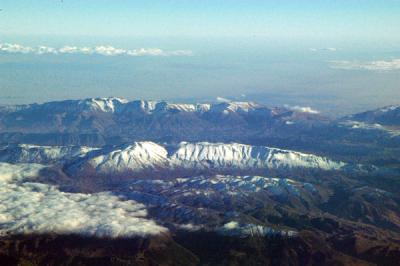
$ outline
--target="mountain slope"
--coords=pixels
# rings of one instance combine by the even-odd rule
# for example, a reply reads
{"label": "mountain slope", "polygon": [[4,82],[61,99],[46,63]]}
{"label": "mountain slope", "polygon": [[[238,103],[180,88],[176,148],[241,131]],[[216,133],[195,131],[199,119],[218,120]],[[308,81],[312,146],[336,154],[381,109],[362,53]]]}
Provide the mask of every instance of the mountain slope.
{"label": "mountain slope", "polygon": [[140,100],[132,101],[116,98],[92,98],[94,99],[74,100],[15,106],[0,107],[0,133],[42,134],[98,134],[105,138],[154,139],[158,138],[191,136],[200,139],[208,134],[211,137],[216,137],[229,131],[236,134],[254,133],[255,127],[260,128],[274,124],[285,124],[286,120],[305,121],[319,121],[321,116],[283,108],[271,108],[250,102],[231,102],[227,103],[183,104],[170,103],[163,101],[148,101]]}
{"label": "mountain slope", "polygon": [[393,106],[389,106],[377,109],[356,114],[346,117],[348,120],[352,120],[366,123],[371,124],[379,124],[387,126],[400,126],[400,106],[399,106],[391,105]]}
{"label": "mountain slope", "polygon": [[96,150],[96,148],[87,147],[83,146],[43,146],[24,144],[19,144],[17,145],[8,145],[4,147],[0,147],[0,162],[19,163],[43,163],[41,164],[58,163],[63,162],[70,159],[84,156],[87,153]]}
{"label": "mountain slope", "polygon": [[220,143],[210,143],[206,142],[194,143],[182,142],[178,145],[162,146],[152,142],[135,142],[134,144],[122,147],[109,152],[107,151],[100,155],[89,156],[78,161],[70,166],[69,170],[72,175],[78,174],[81,175],[88,172],[92,173],[109,175],[112,174],[139,173],[145,170],[152,170],[179,171],[179,169],[187,169],[192,171],[217,169],[222,171],[229,170],[282,169],[305,168],[324,170],[338,170],[346,168],[346,164],[342,162],[336,162],[323,157],[292,151],[260,146],[253,146],[235,143],[228,144]]}

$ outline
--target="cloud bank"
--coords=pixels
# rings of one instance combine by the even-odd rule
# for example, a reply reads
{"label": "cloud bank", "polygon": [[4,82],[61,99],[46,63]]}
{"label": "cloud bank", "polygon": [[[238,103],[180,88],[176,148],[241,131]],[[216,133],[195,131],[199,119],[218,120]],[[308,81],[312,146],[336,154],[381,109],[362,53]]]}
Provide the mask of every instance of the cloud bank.
{"label": "cloud bank", "polygon": [[7,163],[0,163],[0,184],[6,182],[15,182],[27,180],[32,179],[38,176],[41,170],[45,168],[46,167],[40,164],[31,163],[33,164],[28,163],[26,164],[24,163],[16,165]]}
{"label": "cloud bank", "polygon": [[359,70],[380,71],[391,71],[400,70],[400,59],[394,59],[390,60],[381,60],[364,62],[358,61],[348,61],[344,60],[340,61],[331,61],[331,67],[335,69],[352,70]]}
{"label": "cloud bank", "polygon": [[69,54],[95,55],[112,56],[116,56],[120,55],[137,57],[138,56],[189,56],[193,55],[193,52],[189,50],[184,50],[166,51],[159,48],[143,48],[131,50],[124,49],[111,46],[102,46],[88,47],[68,46],[64,46],[60,48],[57,48],[46,46],[31,47],[18,44],[4,43],[0,43],[0,52],[5,53],[33,54],[39,55],[50,54],[56,55]]}
{"label": "cloud bank", "polygon": [[[147,213],[144,205],[131,200],[122,200],[118,197],[108,192],[90,194],[74,193],[66,193],[59,191],[57,187],[45,184],[31,182],[17,183],[15,181],[31,178],[39,166],[26,164],[11,165],[6,163],[0,163],[0,235],[13,234],[45,233],[74,234],[88,235],[102,237],[114,237],[141,236],[159,234],[168,230],[158,225],[153,221],[145,218]],[[13,171],[18,171],[16,177]]]}
{"label": "cloud bank", "polygon": [[326,51],[331,52],[336,52],[337,50],[337,48],[332,47],[329,47],[325,48],[310,48],[309,50],[312,52]]}
{"label": "cloud bank", "polygon": [[296,106],[285,105],[285,107],[293,111],[305,113],[316,114],[320,113],[319,111],[314,109],[310,107]]}

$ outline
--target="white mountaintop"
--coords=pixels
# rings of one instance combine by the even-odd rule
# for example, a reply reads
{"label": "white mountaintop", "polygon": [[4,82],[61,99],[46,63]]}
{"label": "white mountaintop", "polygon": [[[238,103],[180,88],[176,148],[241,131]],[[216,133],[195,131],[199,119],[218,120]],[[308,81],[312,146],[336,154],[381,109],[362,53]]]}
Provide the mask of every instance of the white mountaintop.
{"label": "white mountaintop", "polygon": [[230,144],[201,142],[199,143],[191,143],[181,142],[177,150],[171,155],[172,160],[180,162],[186,167],[191,167],[202,168],[211,166],[217,168],[223,167],[244,168],[292,168],[296,167],[313,168],[317,168],[327,170],[338,170],[346,164],[332,161],[328,159],[309,154],[286,150],[261,146],[253,146],[235,143]]}
{"label": "white mountaintop", "polygon": [[87,159],[73,167],[74,170],[90,167],[94,169],[99,173],[107,174],[129,172],[138,172],[148,169],[172,169],[177,168],[194,169],[240,169],[275,168],[313,168],[325,170],[338,170],[344,167],[346,164],[342,162],[337,162],[318,156],[292,151],[260,146],[253,146],[234,143],[230,144],[201,142],[199,143],[191,143],[183,142],[175,147],[168,147],[169,153],[165,147],[152,142],[136,142],[129,146]]}
{"label": "white mountaintop", "polygon": [[246,113],[252,110],[263,107],[259,105],[258,104],[250,102],[225,102],[223,103],[216,104],[211,107],[211,112],[215,112],[227,114],[236,112],[241,113]]}
{"label": "white mountaintop", "polygon": [[135,143],[124,148],[115,150],[109,153],[92,158],[88,163],[100,173],[106,173],[130,171],[141,171],[145,169],[150,169],[160,167],[167,167],[168,163],[167,152],[165,148],[152,142],[135,142]]}
{"label": "white mountaintop", "polygon": [[86,105],[90,108],[97,111],[108,112],[115,112],[117,108],[123,104],[126,104],[128,101],[124,99],[113,97],[109,98],[95,98],[83,100],[81,104]]}
{"label": "white mountaintop", "polygon": [[135,100],[131,101],[122,98],[112,97],[106,98],[89,98],[81,100],[70,100],[49,102],[42,104],[35,104],[12,106],[0,106],[0,111],[7,112],[32,109],[37,110],[42,110],[58,112],[86,112],[121,113],[133,113],[138,112],[150,114],[160,113],[168,111],[193,112],[203,113],[207,112],[227,114],[236,112],[241,113],[245,113],[259,109],[266,109],[266,107],[261,105],[250,102],[232,102],[195,104],[181,103],[171,103],[164,101]]}

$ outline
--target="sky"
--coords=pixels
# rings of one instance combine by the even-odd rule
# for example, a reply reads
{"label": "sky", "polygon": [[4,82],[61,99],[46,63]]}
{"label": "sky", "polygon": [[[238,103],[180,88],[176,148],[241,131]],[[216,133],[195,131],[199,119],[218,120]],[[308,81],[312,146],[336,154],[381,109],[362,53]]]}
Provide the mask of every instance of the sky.
{"label": "sky", "polygon": [[65,0],[61,1],[51,0],[0,0],[0,104],[14,104],[75,98],[117,96],[133,99],[142,98],[193,101],[206,101],[219,96],[236,100],[253,100],[274,105],[288,104],[309,106],[339,113],[344,113],[395,103],[400,97],[400,36],[400,1],[344,0],[283,0],[279,1],[191,0],[138,1],[116,0]]}

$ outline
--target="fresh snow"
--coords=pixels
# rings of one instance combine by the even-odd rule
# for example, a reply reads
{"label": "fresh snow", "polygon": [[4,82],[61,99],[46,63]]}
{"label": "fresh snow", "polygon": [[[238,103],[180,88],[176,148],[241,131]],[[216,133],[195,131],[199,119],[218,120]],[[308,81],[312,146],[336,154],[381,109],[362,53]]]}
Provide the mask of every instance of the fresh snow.
{"label": "fresh snow", "polygon": [[89,98],[81,100],[70,100],[50,102],[41,104],[33,104],[10,106],[0,106],[0,112],[6,113],[27,110],[41,110],[51,112],[94,112],[118,114],[123,113],[133,113],[138,112],[150,114],[156,114],[170,111],[206,113],[206,112],[226,114],[237,112],[238,113],[246,113],[260,109],[269,110],[267,107],[250,102],[211,103],[198,104],[178,103],[171,103],[164,101],[135,100],[131,101],[122,98],[112,97],[107,98]]}
{"label": "fresh snow", "polygon": [[89,165],[96,169],[100,173],[108,173],[130,171],[142,171],[142,170],[160,167],[165,167],[168,165],[167,152],[165,148],[152,142],[136,142],[132,145],[130,145],[122,149],[118,149],[106,154],[95,157],[89,160]]}
{"label": "fresh snow", "polygon": [[346,163],[333,161],[326,158],[304,153],[261,146],[255,146],[233,143],[229,144],[219,143],[210,143],[206,142],[192,143],[182,142],[175,147],[164,146],[151,142],[135,142],[134,144],[94,157],[89,157],[79,162],[73,167],[74,171],[88,167],[94,168],[98,174],[106,174],[130,172],[140,172],[147,169],[191,169],[195,170],[214,169],[224,170],[233,169],[249,170],[256,169],[269,169],[312,168],[324,170],[339,170],[346,166]]}
{"label": "fresh snow", "polygon": [[243,237],[252,236],[270,236],[277,235],[290,237],[294,237],[297,233],[296,231],[288,230],[278,230],[260,225],[250,224],[240,224],[236,221],[232,221],[225,224],[219,229],[219,233],[226,235]]}
{"label": "fresh snow", "polygon": [[257,168],[294,168],[298,167],[311,168],[317,168],[325,170],[338,170],[346,165],[341,162],[335,162],[325,158],[293,151],[286,150],[261,146],[253,146],[235,143],[230,144],[201,142],[197,143],[190,143],[182,142],[171,156],[172,161],[187,168],[220,168],[229,167],[242,169]]}

